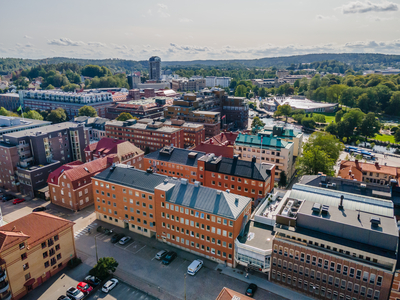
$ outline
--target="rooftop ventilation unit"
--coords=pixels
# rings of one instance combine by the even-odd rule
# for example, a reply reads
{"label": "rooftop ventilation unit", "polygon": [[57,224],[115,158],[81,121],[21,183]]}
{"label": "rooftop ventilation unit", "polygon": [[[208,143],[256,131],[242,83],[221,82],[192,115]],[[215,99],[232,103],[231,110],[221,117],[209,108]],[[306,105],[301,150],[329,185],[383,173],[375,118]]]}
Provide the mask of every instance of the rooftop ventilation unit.
{"label": "rooftop ventilation unit", "polygon": [[195,187],[200,187],[200,182],[199,181],[195,181],[194,183]]}
{"label": "rooftop ventilation unit", "polygon": [[314,203],[313,208],[312,206],[312,211],[319,214],[321,210],[321,206],[322,208],[321,204],[317,203]]}
{"label": "rooftop ventilation unit", "polygon": [[181,179],[181,184],[183,185],[187,185],[188,183],[188,179],[184,178]]}
{"label": "rooftop ventilation unit", "polygon": [[87,167],[84,167],[84,170],[89,173],[90,173],[90,172]]}
{"label": "rooftop ventilation unit", "polygon": [[329,206],[327,205],[322,205],[322,210],[321,211],[323,215],[327,215],[329,212]]}
{"label": "rooftop ventilation unit", "polygon": [[361,183],[360,186],[360,188],[364,189],[368,186],[364,183]]}
{"label": "rooftop ventilation unit", "polygon": [[230,190],[228,189],[227,188],[226,193],[230,193]]}
{"label": "rooftop ventilation unit", "polygon": [[371,217],[370,220],[371,224],[375,226],[377,226],[381,224],[380,218],[378,217]]}

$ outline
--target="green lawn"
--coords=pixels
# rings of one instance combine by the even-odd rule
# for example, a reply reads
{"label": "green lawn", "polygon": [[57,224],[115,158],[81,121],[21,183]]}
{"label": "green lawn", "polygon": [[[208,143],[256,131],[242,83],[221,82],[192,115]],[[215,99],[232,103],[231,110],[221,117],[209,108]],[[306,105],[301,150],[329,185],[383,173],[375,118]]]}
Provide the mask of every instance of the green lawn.
{"label": "green lawn", "polygon": [[335,116],[329,116],[325,115],[325,117],[326,123],[330,123],[329,124],[333,122],[335,123]]}
{"label": "green lawn", "polygon": [[390,135],[384,135],[378,134],[376,135],[375,135],[374,139],[386,142],[395,143],[395,141],[394,136]]}

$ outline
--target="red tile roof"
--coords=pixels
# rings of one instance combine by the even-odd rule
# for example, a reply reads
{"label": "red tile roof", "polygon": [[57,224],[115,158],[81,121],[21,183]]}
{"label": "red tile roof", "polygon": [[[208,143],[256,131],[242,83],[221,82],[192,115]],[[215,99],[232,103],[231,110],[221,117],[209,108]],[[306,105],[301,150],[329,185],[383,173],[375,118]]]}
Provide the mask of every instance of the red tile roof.
{"label": "red tile roof", "polygon": [[365,163],[357,161],[346,161],[346,160],[341,162],[340,167],[339,175],[341,176],[340,174],[342,169],[346,169],[347,168],[352,167],[352,170],[356,169],[362,172],[370,172],[377,173],[386,174],[395,178],[399,177],[398,167],[380,165],[377,163]]}
{"label": "red tile roof", "polygon": [[20,243],[25,240],[30,248],[55,235],[69,227],[72,227],[75,223],[71,221],[61,218],[42,212],[35,212],[18,219],[1,227],[0,228],[0,252],[1,252]]}
{"label": "red tile roof", "polygon": [[144,152],[137,147],[132,143],[128,141],[119,140],[115,139],[107,138],[102,138],[99,142],[92,144],[88,145],[85,149],[85,151],[89,151],[95,153],[93,154],[99,155],[99,151],[101,156],[106,156],[110,154],[117,154],[119,159],[123,156],[130,154],[138,155],[144,153]]}
{"label": "red tile roof", "polygon": [[81,185],[91,182],[91,177],[100,172],[104,170],[111,165],[113,161],[107,157],[103,157],[105,158],[100,158],[84,164],[78,164],[74,165],[68,164],[60,167],[54,171],[50,173],[47,182],[52,184],[59,185],[58,180],[61,174],[65,175],[69,178],[72,183],[73,188],[75,189]]}
{"label": "red tile roof", "polygon": [[233,158],[234,152],[234,148],[232,147],[223,146],[212,144],[201,143],[191,150],[193,150],[203,152],[208,153],[206,154],[213,153],[218,157],[221,156],[229,158]]}

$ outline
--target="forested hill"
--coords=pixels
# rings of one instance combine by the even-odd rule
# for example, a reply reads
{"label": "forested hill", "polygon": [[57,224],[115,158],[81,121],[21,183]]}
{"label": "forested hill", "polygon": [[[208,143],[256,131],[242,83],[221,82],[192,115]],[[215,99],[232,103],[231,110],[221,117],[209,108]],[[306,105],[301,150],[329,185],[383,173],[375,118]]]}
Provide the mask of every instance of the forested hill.
{"label": "forested hill", "polygon": [[[354,53],[328,54],[313,54],[266,58],[243,60],[238,59],[230,60],[205,60],[183,61],[162,61],[163,67],[191,67],[189,66],[232,68],[256,67],[263,68],[272,67],[283,68],[302,63],[309,63],[323,61],[333,60],[359,67],[356,69],[364,69],[382,67],[400,67],[400,55],[390,55],[366,53],[367,54]],[[36,60],[28,59],[6,58],[0,58],[0,76],[21,69],[25,69],[44,64],[56,64],[66,62],[71,63],[75,63],[82,66],[91,64],[92,65],[106,66],[115,73],[118,72],[136,70],[140,71],[148,69],[148,61],[140,61],[117,59],[104,59],[100,60],[92,59],[80,59],[60,57]]]}

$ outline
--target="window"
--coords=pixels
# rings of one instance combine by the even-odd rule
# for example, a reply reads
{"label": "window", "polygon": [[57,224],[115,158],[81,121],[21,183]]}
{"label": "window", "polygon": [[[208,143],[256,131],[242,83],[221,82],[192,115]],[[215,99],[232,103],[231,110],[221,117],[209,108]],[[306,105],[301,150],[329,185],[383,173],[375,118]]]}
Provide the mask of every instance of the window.
{"label": "window", "polygon": [[58,260],[61,259],[61,253],[59,253],[58,255],[57,253],[57,258]]}
{"label": "window", "polygon": [[56,258],[52,258],[50,262],[52,267],[54,265],[55,265],[57,261],[56,262]]}
{"label": "window", "polygon": [[25,243],[20,243],[19,246],[20,251],[21,250],[25,248]]}
{"label": "window", "polygon": [[46,247],[46,242],[43,242],[41,245],[42,249]]}
{"label": "window", "polygon": [[356,277],[356,279],[360,279],[361,277],[361,270],[357,270]]}
{"label": "window", "polygon": [[23,260],[27,258],[27,253],[23,253],[21,256],[21,260]]}
{"label": "window", "polygon": [[46,261],[44,264],[45,269],[46,268],[49,267],[50,263],[49,265],[49,261]]}
{"label": "window", "polygon": [[383,277],[382,276],[378,276],[377,279],[377,286],[381,286],[382,284]]}
{"label": "window", "polygon": [[29,269],[29,263],[27,263],[23,265],[23,269],[24,271],[28,269]]}
{"label": "window", "polygon": [[337,264],[336,271],[336,272],[340,274],[341,272],[341,264]]}
{"label": "window", "polygon": [[365,271],[364,270],[363,277],[363,281],[366,282],[368,281],[369,273]]}
{"label": "window", "polygon": [[60,250],[60,244],[57,244],[55,247],[56,252],[57,251]]}

